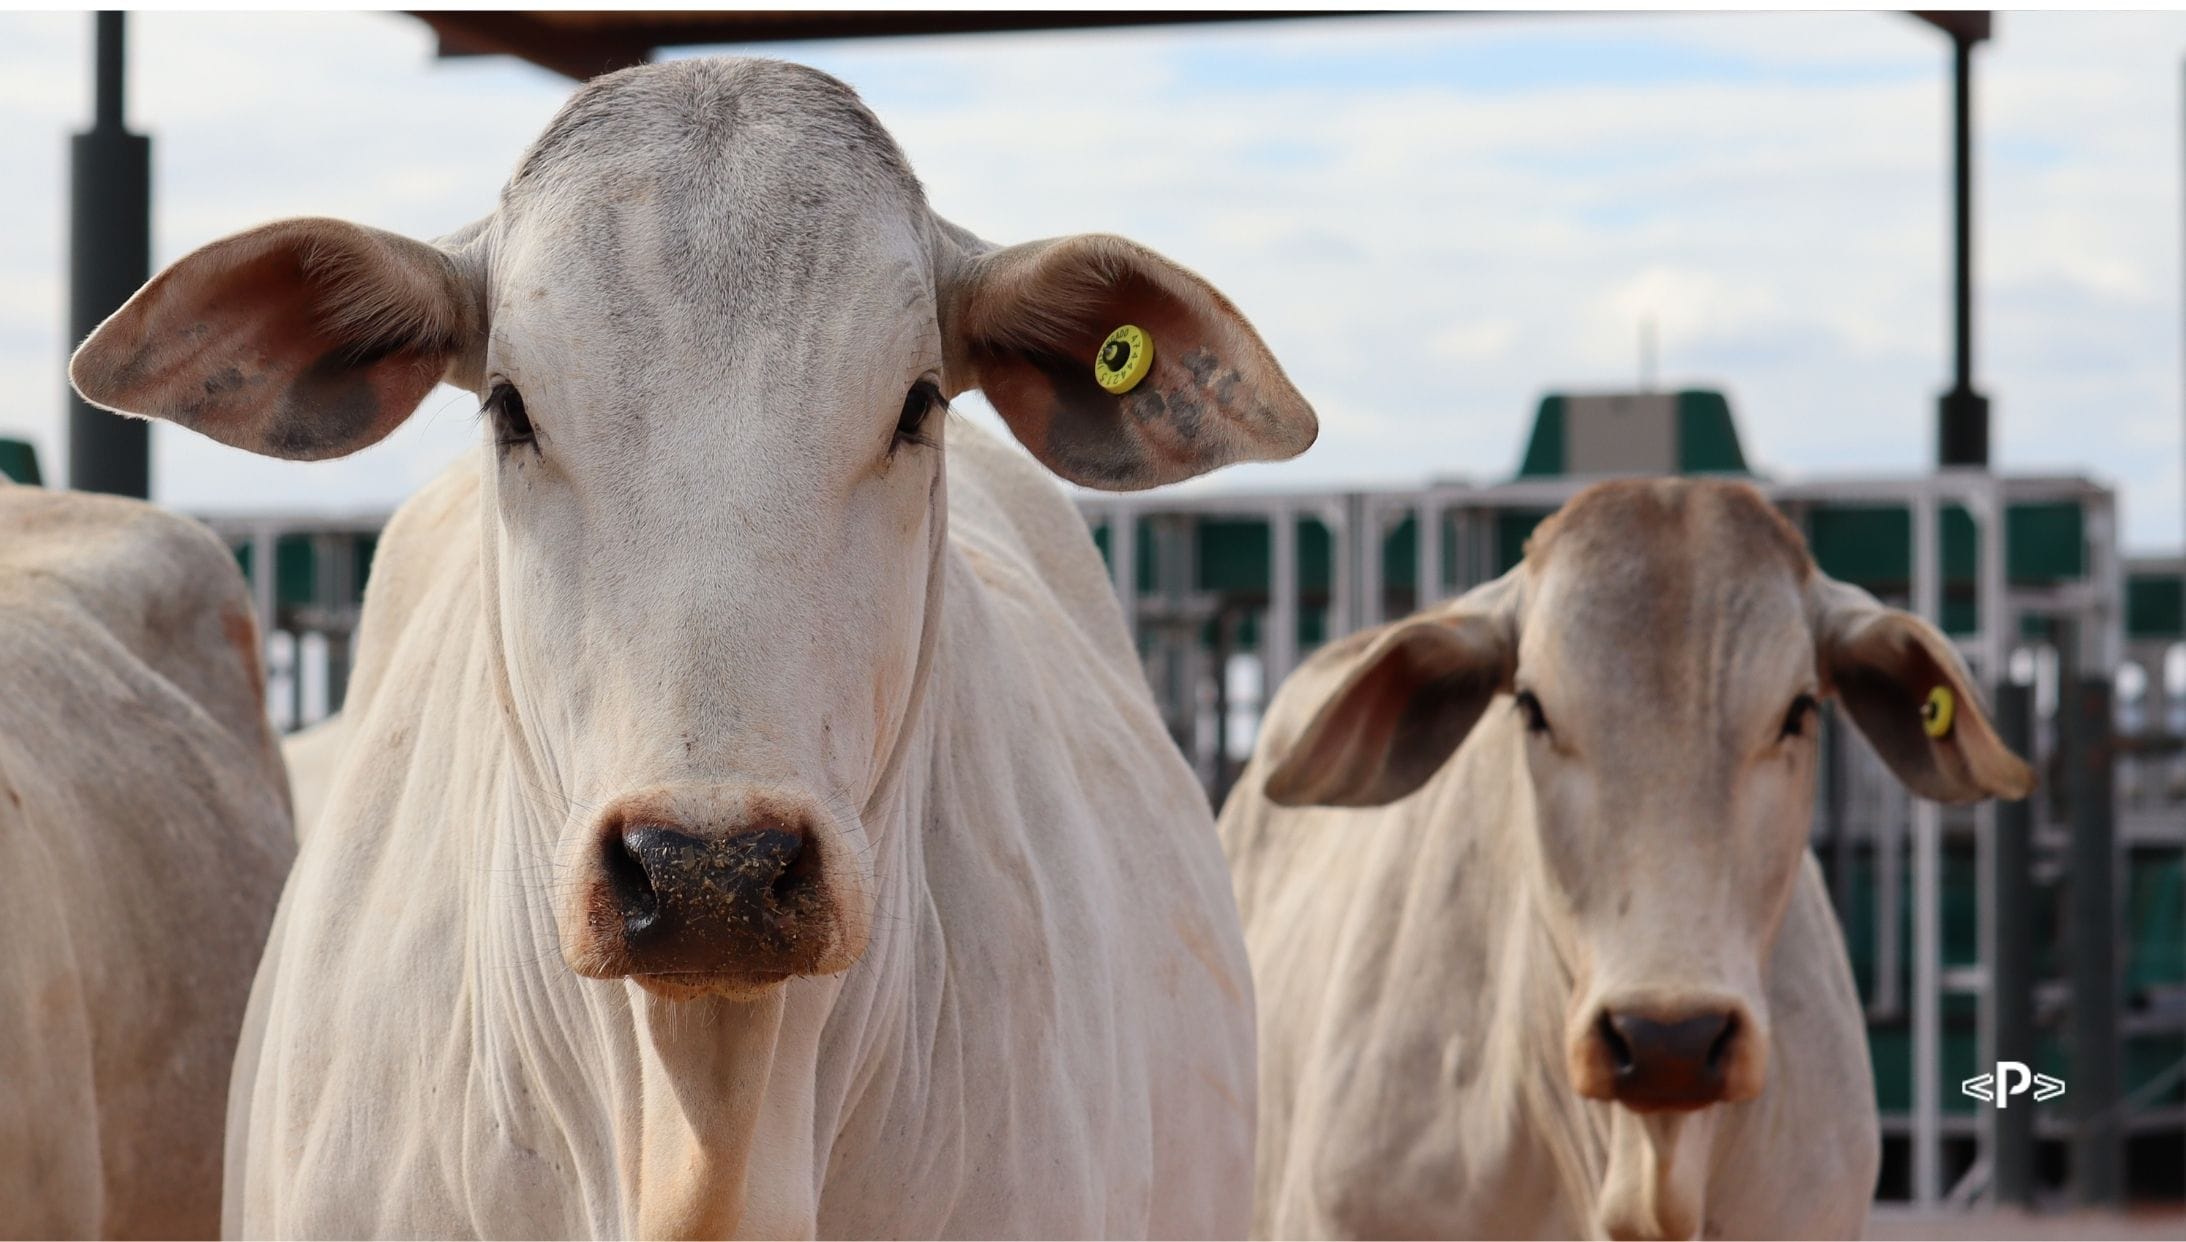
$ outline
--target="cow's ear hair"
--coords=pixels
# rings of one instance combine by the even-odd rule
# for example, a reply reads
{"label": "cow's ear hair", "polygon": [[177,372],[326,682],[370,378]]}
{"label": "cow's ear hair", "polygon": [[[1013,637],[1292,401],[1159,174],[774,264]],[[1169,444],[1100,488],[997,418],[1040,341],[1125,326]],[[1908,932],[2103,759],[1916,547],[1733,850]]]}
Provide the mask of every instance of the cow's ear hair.
{"label": "cow's ear hair", "polygon": [[[1136,242],[1109,235],[1081,235],[996,249],[943,221],[940,228],[940,299],[948,392],[979,388],[1023,444],[1049,469],[1074,483],[1110,491],[1136,490],[1184,480],[1233,462],[1289,459],[1307,449],[1317,437],[1317,418],[1249,323],[1219,291],[1196,275]],[[1150,368],[1126,391],[1112,393],[1096,380],[1095,365],[1117,328],[1137,327],[1151,348]]]}
{"label": "cow's ear hair", "polygon": [[[1339,663],[1332,688],[1295,738],[1271,739],[1261,758],[1273,765],[1263,786],[1268,799],[1282,806],[1370,807],[1384,805],[1415,793],[1455,753],[1497,695],[1510,689],[1516,670],[1518,570],[1440,609],[1370,631],[1326,654]],[[1299,688],[1311,694],[1313,678],[1302,668]]]}
{"label": "cow's ear hair", "polygon": [[1988,797],[2023,798],[2034,788],[2034,773],[1996,736],[1966,669],[1948,639],[1927,622],[1907,612],[1885,607],[1863,590],[1816,574],[1808,596],[1818,665],[1826,689],[1836,695],[1862,734],[1900,780],[1917,795],[1940,802],[1961,803]]}
{"label": "cow's ear hair", "polygon": [[[393,431],[444,376],[475,385],[485,350],[481,263],[475,255],[332,219],[293,219],[270,224],[204,246],[162,270],[75,351],[70,378],[87,401],[121,413],[169,420],[255,454],[297,459],[335,458],[370,445]],[[457,236],[475,240],[476,226]]]}

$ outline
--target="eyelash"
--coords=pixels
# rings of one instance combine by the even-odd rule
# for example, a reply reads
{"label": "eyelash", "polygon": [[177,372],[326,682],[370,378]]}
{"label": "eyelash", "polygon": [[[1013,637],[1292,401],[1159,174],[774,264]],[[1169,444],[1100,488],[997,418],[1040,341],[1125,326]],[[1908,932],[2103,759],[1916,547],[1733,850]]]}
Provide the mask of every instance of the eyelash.
{"label": "eyelash", "polygon": [[906,396],[895,432],[894,443],[931,447],[935,443],[925,432],[937,410],[946,411],[947,404],[934,380],[922,378],[912,385]]}
{"label": "eyelash", "polygon": [[[1818,713],[1819,703],[1811,694],[1801,694],[1794,699],[1781,725],[1780,739],[1804,736],[1806,721]],[[1529,732],[1546,735],[1552,731],[1536,696],[1532,692],[1521,690],[1514,697],[1514,706],[1525,718]]]}
{"label": "eyelash", "polygon": [[1528,731],[1537,734],[1548,735],[1551,731],[1542,708],[1536,696],[1530,691],[1520,690],[1514,697],[1515,708],[1525,717]]}
{"label": "eyelash", "polygon": [[1805,736],[1805,722],[1819,713],[1819,703],[1813,695],[1802,693],[1795,698],[1787,712],[1780,730],[1779,740]]}
{"label": "eyelash", "polygon": [[528,417],[521,395],[512,384],[502,381],[494,384],[481,408],[481,413],[492,419],[496,444],[504,449],[527,444],[536,445],[536,431]]}

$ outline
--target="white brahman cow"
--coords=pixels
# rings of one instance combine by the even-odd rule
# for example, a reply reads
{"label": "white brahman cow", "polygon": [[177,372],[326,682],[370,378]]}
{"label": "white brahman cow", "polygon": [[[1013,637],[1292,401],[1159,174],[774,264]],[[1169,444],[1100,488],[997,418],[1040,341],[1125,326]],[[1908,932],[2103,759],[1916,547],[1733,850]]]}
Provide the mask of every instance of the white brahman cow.
{"label": "white brahman cow", "polygon": [[294,850],[284,776],[264,708],[259,647],[248,592],[228,550],[203,528],[139,502],[0,483],[0,1237],[211,1237],[220,1225],[221,1142],[229,1076],[252,978]]}
{"label": "white brahman cow", "polygon": [[1725,482],[1629,481],[1590,487],[1540,528],[1517,569],[1451,603],[1329,645],[1282,686],[1222,820],[1261,998],[1261,1110],[1256,1228],[1271,1237],[1858,1237],[1876,1177],[1880,1141],[1860,1004],[1821,876],[1808,850],[1820,702],[1833,695],[1900,779],[1921,796],[1950,801],[2026,794],[2032,776],[1992,733],[1954,649],[1933,627],[1817,572],[1798,533],[1751,487]]}
{"label": "white brahman cow", "polygon": [[158,275],[81,348],[71,372],[86,397],[278,457],[336,458],[386,436],[443,376],[479,394],[484,449],[403,506],[380,544],[335,766],[274,928],[235,1072],[227,1201],[230,1229],[254,1235],[1230,1235],[1248,1224],[1254,1095],[1251,989],[1227,873],[1204,797],[1162,728],[1085,524],[1035,463],[944,414],[948,396],[980,388],[1036,459],[1078,484],[1132,490],[1306,448],[1315,418],[1238,311],[1206,282],[1130,241],[1091,235],[997,249],[934,216],[896,144],[846,86],[813,70],[758,60],[691,60],[621,71],[579,90],[521,161],[489,218],[435,244],[324,219],[278,222],[204,247]]}

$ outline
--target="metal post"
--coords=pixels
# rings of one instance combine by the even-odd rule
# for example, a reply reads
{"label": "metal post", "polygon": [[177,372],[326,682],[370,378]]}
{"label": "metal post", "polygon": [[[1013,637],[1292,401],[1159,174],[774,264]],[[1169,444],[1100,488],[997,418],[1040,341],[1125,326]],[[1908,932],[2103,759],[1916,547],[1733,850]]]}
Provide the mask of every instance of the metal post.
{"label": "metal post", "polygon": [[2098,671],[2076,679],[2068,710],[2072,831],[2070,848],[2069,931],[2072,979],[2069,1086],[2076,1126],[2072,1162],[2076,1199],[2084,1205],[2122,1206],[2123,1119],[2119,1114],[2119,983],[2115,876],[2112,708],[2108,676]]}
{"label": "metal post", "polygon": [[1355,550],[1362,523],[1356,520],[1362,499],[1357,493],[1346,493],[1322,509],[1322,521],[1328,530],[1330,551],[1329,592],[1321,638],[1324,643],[1343,636],[1357,628],[1358,571]]}
{"label": "metal post", "polygon": [[1939,400],[1938,455],[1939,465],[1987,468],[1990,458],[1988,401],[1973,388],[1972,345],[1972,215],[1971,56],[1976,36],[1958,31],[1952,36],[1954,59],[1954,385]]}
{"label": "metal post", "polygon": [[262,644],[267,646],[270,672],[270,643],[277,626],[276,559],[277,531],[273,526],[259,526],[250,534],[250,583]]}
{"label": "metal post", "polygon": [[324,541],[320,550],[321,580],[320,605],[327,612],[330,622],[342,617],[351,618],[348,628],[334,623],[324,636],[327,644],[326,710],[329,715],[339,712],[346,696],[352,659],[354,625],[361,612],[356,586],[357,576],[356,554],[358,542],[355,532],[345,531]]}
{"label": "metal post", "polygon": [[1442,511],[1430,492],[1423,496],[1415,511],[1417,560],[1415,602],[1415,610],[1424,610],[1442,599]]}
{"label": "metal post", "polygon": [[[1912,1157],[1913,1199],[1918,1206],[1931,1207],[1942,1201],[1941,1132],[1941,912],[1940,807],[1924,798],[1913,803],[1913,895],[1912,1078],[1913,1102]],[[1923,489],[1912,501],[1914,611],[1932,622],[1940,623],[1939,507],[1934,493]]]}
{"label": "metal post", "polygon": [[1213,778],[1206,784],[1213,806],[1219,810],[1233,784],[1233,769],[1229,756],[1231,700],[1229,690],[1229,674],[1230,660],[1237,644],[1237,616],[1232,609],[1225,607],[1215,614],[1212,625],[1214,636],[1214,681]]}
{"label": "metal post", "polygon": [[1150,518],[1154,558],[1153,572],[1159,612],[1149,673],[1180,749],[1187,755],[1196,755],[1199,681],[1192,657],[1197,649],[1196,632],[1187,621],[1194,571],[1191,559],[1192,535],[1189,519],[1171,512]]}
{"label": "metal post", "polygon": [[[74,348],[146,282],[150,273],[150,139],[127,131],[124,121],[124,14],[102,11],[95,16],[95,113],[92,128],[72,138],[70,348]],[[149,423],[121,417],[89,405],[71,387],[68,478],[73,488],[141,497],[149,496]]]}
{"label": "metal post", "polygon": [[[1984,887],[1992,896],[1994,911],[1990,987],[1993,1051],[1985,1055],[1984,1066],[2008,1059],[2031,1065],[2035,1060],[2033,924],[2035,919],[2032,848],[2033,800],[1998,803],[1989,872]],[[1986,1110],[1994,1124],[1993,1185],[1999,1202],[2021,1207],[2032,1207],[2035,1185],[2033,1107]],[[2033,687],[1999,679],[1996,692],[1996,721],[2001,740],[2017,754],[2031,757],[2034,749]]]}
{"label": "metal post", "polygon": [[[1995,691],[2005,686],[2010,635],[2016,632],[2019,622],[2008,601],[2007,503],[2001,481],[1991,474],[1963,496],[1965,505],[1978,522],[1978,551],[1976,572],[1977,632],[1972,641],[1979,681]],[[1997,978],[2001,912],[1996,884],[1983,880],[1977,899],[1978,965],[1972,973],[1977,981],[1977,1044],[1981,1065],[1995,1065],[1998,1060],[1999,996]],[[1992,879],[1998,874],[1999,802],[1987,799],[1973,808],[1977,876]],[[1989,1185],[1994,1188],[1999,1127],[2009,1109],[1977,1111],[1978,1161],[1989,1170]]]}
{"label": "metal post", "polygon": [[[1385,619],[1385,584],[1383,580],[1383,542],[1386,534],[1382,510],[1372,495],[1362,495],[1357,511],[1360,552],[1358,564],[1359,592],[1353,611],[1357,629],[1380,625]],[[1330,638],[1339,636],[1332,629]]]}
{"label": "metal post", "polygon": [[1295,665],[1297,657],[1298,593],[1296,515],[1286,503],[1277,503],[1270,514],[1271,556],[1270,599],[1261,644],[1263,671],[1263,704],[1267,701]]}
{"label": "metal post", "polygon": [[1134,508],[1126,502],[1117,502],[1110,511],[1109,530],[1110,565],[1114,588],[1122,609],[1125,628],[1136,652],[1138,647],[1139,623],[1136,558],[1137,546],[1137,516]]}

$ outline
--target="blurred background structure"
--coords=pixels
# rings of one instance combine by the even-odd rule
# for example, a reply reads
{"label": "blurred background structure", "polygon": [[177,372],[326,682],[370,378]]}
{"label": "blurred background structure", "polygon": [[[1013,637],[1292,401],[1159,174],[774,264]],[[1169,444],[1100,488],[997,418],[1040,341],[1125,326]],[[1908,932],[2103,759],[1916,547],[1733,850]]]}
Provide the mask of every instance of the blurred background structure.
{"label": "blurred background structure", "polygon": [[[1267,693],[1318,644],[1459,593],[1514,565],[1533,526],[1588,480],[1621,473],[1721,474],[1753,478],[1806,533],[1823,570],[1939,622],[1991,690],[2007,737],[2043,772],[2042,792],[2023,806],[1950,809],[1909,800],[1854,732],[1830,721],[1814,832],[1866,1001],[1887,1145],[1881,1197],[1925,1207],[1978,1203],[2113,1205],[2186,1199],[2186,554],[2127,556],[2127,499],[2115,485],[2076,471],[2011,472],[1996,467],[1989,400],[1976,376],[1976,60],[1993,27],[1986,12],[1915,13],[1949,55],[1930,171],[1943,188],[1946,337],[1929,373],[1942,387],[1929,421],[1932,468],[1774,477],[1722,386],[1653,381],[1656,325],[1642,296],[1642,384],[1565,386],[1556,374],[1536,374],[1531,424],[1516,403],[1503,412],[1516,467],[1489,480],[1442,475],[1416,450],[1395,459],[1415,477],[1364,484],[1303,484],[1299,475],[1252,474],[1253,486],[1081,498],[1172,732],[1217,802],[1241,770]],[[688,48],[854,38],[1257,22],[1265,13],[419,13],[441,58],[512,57],[573,79]],[[231,542],[258,596],[278,721],[295,728],[340,708],[351,636],[386,506],[250,512],[192,504]],[[121,18],[97,18],[94,125],[75,144],[70,340],[79,339],[149,273],[150,141],[125,128]],[[79,406],[71,415],[68,477],[76,486],[146,494],[153,486],[145,427]],[[2037,1107],[1983,1108],[1959,1089],[2001,1059],[2024,1061],[2071,1084],[2063,1098]],[[1493,328],[1461,324],[1445,333],[1453,364],[1499,346]],[[0,440],[0,471],[35,480],[38,462],[25,443]],[[1855,246],[1877,223],[1853,215],[1814,244]],[[1130,88],[1129,44],[1105,43],[1088,53],[1113,57],[1119,93]],[[1285,24],[1328,28],[1399,19],[1286,15]],[[1001,57],[1018,44],[984,43],[963,54]],[[1313,353],[1310,341],[1275,346],[1289,360]],[[1848,118],[1844,124],[1904,123],[1888,114]],[[1254,228],[1251,209],[1238,209],[1231,227]],[[1904,14],[1861,18],[1918,28]]]}

